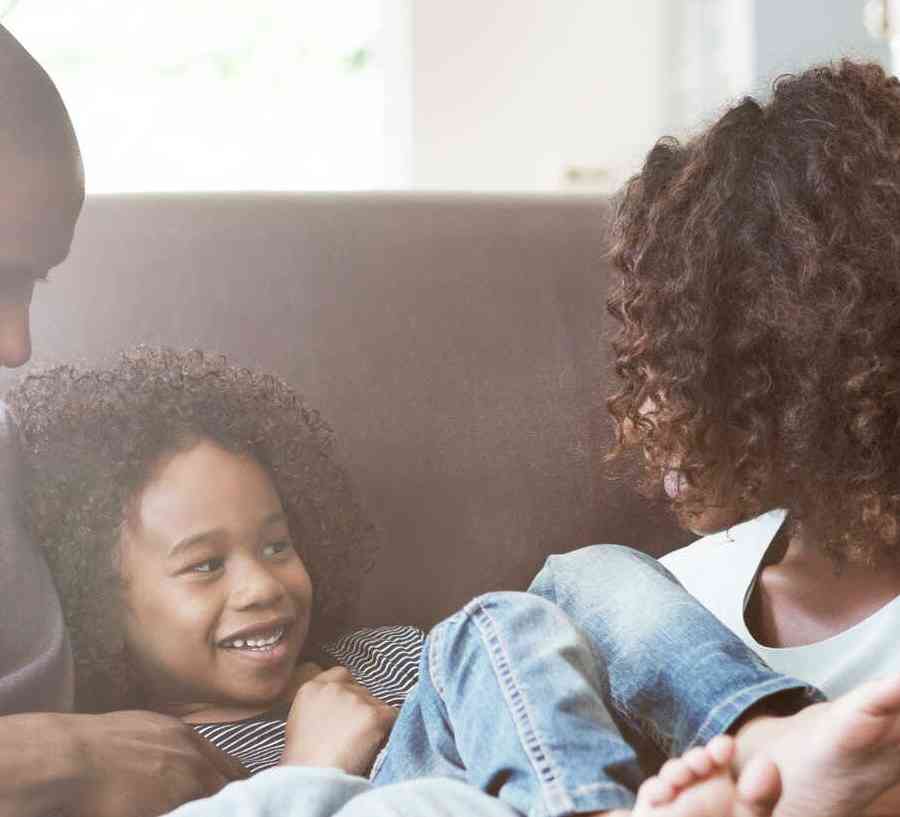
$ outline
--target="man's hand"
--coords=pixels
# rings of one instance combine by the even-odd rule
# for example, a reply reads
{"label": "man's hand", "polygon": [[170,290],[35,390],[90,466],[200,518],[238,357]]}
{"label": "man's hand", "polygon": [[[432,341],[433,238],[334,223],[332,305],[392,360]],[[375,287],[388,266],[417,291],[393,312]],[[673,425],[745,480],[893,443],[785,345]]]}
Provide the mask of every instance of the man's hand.
{"label": "man's hand", "polygon": [[338,667],[323,672],[301,686],[296,695],[288,718],[285,749],[281,760],[283,764],[329,767],[339,768],[351,774],[364,775],[371,766],[380,748],[386,740],[397,716],[396,709],[380,702],[354,681],[350,672],[344,668]]}
{"label": "man's hand", "polygon": [[248,776],[244,768],[198,735],[191,727],[171,717],[148,712],[120,712],[102,715],[77,715],[50,713],[19,714],[0,717],[0,817],[39,817],[61,813],[75,817],[155,817],[189,800],[215,794],[225,783]]}
{"label": "man's hand", "polygon": [[190,800],[212,795],[230,781],[245,778],[248,774],[241,764],[219,750],[199,735],[189,726],[174,718],[149,712],[132,711],[97,715],[56,716],[66,718],[74,746],[76,762],[71,801],[65,805],[65,813],[78,817],[156,817]]}

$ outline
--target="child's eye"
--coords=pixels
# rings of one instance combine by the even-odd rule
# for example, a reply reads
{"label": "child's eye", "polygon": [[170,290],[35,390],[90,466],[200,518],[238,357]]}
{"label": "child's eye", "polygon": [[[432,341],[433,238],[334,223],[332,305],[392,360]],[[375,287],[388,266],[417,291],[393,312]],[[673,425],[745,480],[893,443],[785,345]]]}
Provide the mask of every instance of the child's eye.
{"label": "child's eye", "polygon": [[267,544],[263,549],[263,555],[267,557],[275,556],[286,552],[292,550],[292,543],[288,540],[282,540]]}
{"label": "child's eye", "polygon": [[212,573],[221,569],[224,565],[224,559],[220,557],[214,557],[191,565],[188,569],[189,572],[198,573]]}

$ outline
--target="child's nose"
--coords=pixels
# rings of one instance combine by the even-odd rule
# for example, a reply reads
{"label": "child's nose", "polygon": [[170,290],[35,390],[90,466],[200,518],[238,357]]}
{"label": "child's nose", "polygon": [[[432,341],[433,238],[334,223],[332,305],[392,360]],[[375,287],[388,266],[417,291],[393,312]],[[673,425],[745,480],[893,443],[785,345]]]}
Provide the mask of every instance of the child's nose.
{"label": "child's nose", "polygon": [[230,603],[236,609],[244,609],[254,607],[265,607],[272,606],[282,599],[285,594],[284,588],[280,581],[263,565],[256,562],[249,562],[238,571],[235,571],[235,579],[230,595]]}

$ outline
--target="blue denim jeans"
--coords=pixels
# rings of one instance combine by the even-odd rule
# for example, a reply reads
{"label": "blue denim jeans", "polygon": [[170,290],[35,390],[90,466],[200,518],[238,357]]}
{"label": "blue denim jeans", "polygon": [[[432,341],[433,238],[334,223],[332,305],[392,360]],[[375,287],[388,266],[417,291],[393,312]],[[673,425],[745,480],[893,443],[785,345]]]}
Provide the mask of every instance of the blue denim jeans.
{"label": "blue denim jeans", "polygon": [[229,784],[214,796],[190,802],[169,813],[168,817],[470,817],[521,817],[511,807],[471,786],[453,779],[439,778],[418,779],[383,787],[374,787],[369,780],[329,768],[278,766],[262,772],[248,779]]}
{"label": "blue denim jeans", "polygon": [[423,649],[419,682],[402,709],[373,779],[376,785],[433,776],[462,780],[501,800],[523,814],[540,817],[631,807],[638,784],[663,760],[726,731],[751,707],[777,695],[782,708],[799,709],[822,696],[803,682],[776,673],[690,595],[655,559],[623,547],[597,546],[550,558],[527,593],[493,593],[478,598],[432,630]]}
{"label": "blue denim jeans", "polygon": [[459,779],[503,801],[524,815],[559,815],[630,806],[633,802],[634,752],[614,729],[602,700],[602,672],[584,635],[557,606],[535,595],[524,593],[493,593],[477,598],[432,630],[424,646],[419,681],[402,708],[373,779],[376,785],[434,776]]}
{"label": "blue denim jeans", "polygon": [[758,655],[684,589],[659,560],[630,548],[614,545],[594,545],[548,559],[528,590],[555,604],[587,634],[605,675],[604,699],[615,722],[631,742],[658,754],[649,771],[665,760],[729,731],[738,719],[757,703],[768,702],[784,715],[826,698],[821,692],[806,683],[772,671]]}

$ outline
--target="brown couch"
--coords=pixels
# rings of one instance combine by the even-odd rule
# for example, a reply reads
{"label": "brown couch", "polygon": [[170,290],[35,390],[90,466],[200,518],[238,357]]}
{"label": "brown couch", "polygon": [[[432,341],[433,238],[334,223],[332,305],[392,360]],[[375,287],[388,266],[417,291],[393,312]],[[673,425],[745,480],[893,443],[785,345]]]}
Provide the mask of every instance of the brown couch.
{"label": "brown couch", "polygon": [[488,589],[523,587],[547,555],[598,541],[631,544],[658,554],[688,539],[625,483],[608,480],[601,457],[611,438],[603,402],[610,366],[604,334],[611,326],[604,305],[611,274],[605,256],[607,205],[602,199],[582,197],[386,194],[235,194],[95,197],[88,201],[70,258],[37,293],[34,306],[35,362],[110,360],[121,348],[142,342],[222,351],[239,363],[270,369],[296,385],[338,432],[339,449],[382,544],[380,558],[363,599],[364,623],[431,623],[472,596]]}

